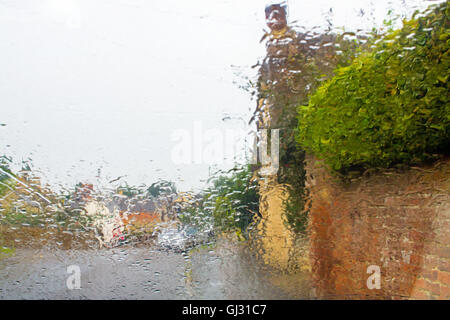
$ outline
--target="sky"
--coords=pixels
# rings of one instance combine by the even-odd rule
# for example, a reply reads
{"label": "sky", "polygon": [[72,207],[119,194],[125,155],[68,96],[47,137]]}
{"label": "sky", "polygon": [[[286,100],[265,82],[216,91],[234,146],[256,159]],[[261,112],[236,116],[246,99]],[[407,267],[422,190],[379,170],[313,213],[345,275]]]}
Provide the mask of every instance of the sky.
{"label": "sky", "polygon": [[[253,0],[167,0],[163,1],[127,0],[0,0],[0,125],[0,154],[12,156],[17,166],[22,161],[30,161],[34,172],[53,188],[69,188],[78,182],[93,183],[99,188],[111,187],[110,181],[120,177],[114,184],[150,184],[159,179],[173,180],[181,190],[198,189],[203,187],[212,167],[231,168],[235,160],[243,162],[245,141],[231,137],[238,132],[242,136],[253,129],[246,124],[255,105],[250,94],[241,88],[250,79],[254,79],[256,70],[250,67],[265,55],[264,45],[259,43],[265,27],[264,6],[271,1]],[[336,27],[343,27],[347,30],[367,29],[381,25],[389,9],[402,16],[410,16],[413,11],[440,1],[396,0],[389,1],[341,0],[290,1],[289,6],[289,21],[307,29],[327,26],[327,18]]]}

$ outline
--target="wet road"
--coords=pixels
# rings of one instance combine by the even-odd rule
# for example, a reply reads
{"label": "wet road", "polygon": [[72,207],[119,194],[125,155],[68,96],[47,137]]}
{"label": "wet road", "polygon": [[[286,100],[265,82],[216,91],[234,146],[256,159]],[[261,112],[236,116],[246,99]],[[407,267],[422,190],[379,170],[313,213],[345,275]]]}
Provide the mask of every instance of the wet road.
{"label": "wet road", "polygon": [[[121,247],[112,249],[90,250],[49,250],[17,249],[14,256],[0,260],[0,299],[303,299],[309,297],[306,278],[293,288],[288,275],[277,274],[272,271],[264,270],[242,250],[228,243],[221,243],[212,248],[195,249],[188,253],[182,253],[147,247]],[[66,282],[70,275],[66,269],[73,264],[79,266],[81,271],[81,289],[68,290]],[[297,280],[303,275],[295,275]],[[291,283],[290,287],[282,284]]]}

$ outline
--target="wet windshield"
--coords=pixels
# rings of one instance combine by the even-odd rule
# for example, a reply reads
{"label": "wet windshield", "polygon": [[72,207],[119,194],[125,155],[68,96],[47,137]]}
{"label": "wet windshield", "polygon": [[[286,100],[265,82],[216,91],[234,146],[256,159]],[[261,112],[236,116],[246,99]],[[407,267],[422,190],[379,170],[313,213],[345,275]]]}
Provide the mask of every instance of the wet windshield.
{"label": "wet windshield", "polygon": [[[448,254],[424,244],[449,245],[448,218],[443,209],[448,203],[448,144],[449,140],[448,97],[448,1],[390,0],[242,1],[174,0],[155,2],[140,0],[0,0],[0,269],[0,299],[304,299],[356,297],[402,298],[406,297],[449,298],[448,272],[439,277],[441,291],[434,293],[417,285],[427,271],[449,265]],[[438,163],[439,173],[427,173],[414,168]],[[375,278],[378,269],[383,275],[380,289]],[[386,218],[400,216],[404,224]],[[430,254],[438,260],[427,263]]]}

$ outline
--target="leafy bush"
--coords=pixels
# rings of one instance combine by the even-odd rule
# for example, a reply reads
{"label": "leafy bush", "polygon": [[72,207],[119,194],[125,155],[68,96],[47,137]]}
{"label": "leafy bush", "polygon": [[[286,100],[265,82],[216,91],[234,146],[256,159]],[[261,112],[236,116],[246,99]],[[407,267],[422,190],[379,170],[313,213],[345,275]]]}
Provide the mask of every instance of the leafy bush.
{"label": "leafy bush", "polygon": [[179,215],[180,221],[186,224],[192,225],[200,229],[204,229],[211,225],[215,231],[224,232],[235,231],[241,237],[245,237],[247,233],[247,229],[255,214],[259,213],[259,200],[258,185],[257,181],[252,179],[253,174],[249,166],[243,166],[234,168],[226,173],[220,172],[212,178],[212,186],[208,188],[202,193],[201,200],[193,200],[189,206],[183,209],[183,213]]}
{"label": "leafy bush", "polygon": [[[9,168],[9,164],[12,160],[4,156],[0,156],[0,197],[4,195],[9,189],[13,188],[14,184],[14,183],[10,178],[7,174],[10,174],[12,174]],[[6,174],[4,173],[4,172],[8,173]]]}
{"label": "leafy bush", "polygon": [[169,181],[162,180],[152,184],[147,190],[148,195],[155,198],[166,195],[165,196],[176,193],[176,188],[174,183]]}
{"label": "leafy bush", "polygon": [[252,220],[253,216],[259,211],[259,200],[258,185],[257,181],[252,180],[253,174],[249,167],[233,169],[231,175],[220,175],[213,183],[213,188],[207,193],[207,199],[212,205],[213,210],[214,224],[216,229],[229,230],[237,229],[244,233]]}
{"label": "leafy bush", "polygon": [[435,154],[449,152],[450,109],[448,101],[448,82],[450,62],[449,54],[450,36],[448,17],[449,10],[448,1],[437,6],[433,6],[419,16],[417,12],[411,21],[404,21],[402,29],[388,33],[384,38],[376,42],[370,50],[356,58],[350,66],[336,69],[334,77],[325,83],[311,96],[308,105],[299,107],[297,142],[307,150],[324,159],[334,170],[345,172],[356,167],[387,167],[398,163],[413,164],[433,159]]}

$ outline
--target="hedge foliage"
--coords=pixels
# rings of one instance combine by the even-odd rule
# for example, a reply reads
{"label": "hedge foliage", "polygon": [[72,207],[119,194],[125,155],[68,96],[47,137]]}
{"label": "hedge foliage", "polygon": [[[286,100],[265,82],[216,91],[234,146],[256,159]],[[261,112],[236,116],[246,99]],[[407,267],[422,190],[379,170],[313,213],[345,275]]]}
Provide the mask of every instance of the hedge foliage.
{"label": "hedge foliage", "polygon": [[183,224],[190,225],[200,230],[212,227],[215,232],[235,232],[240,239],[242,240],[248,237],[248,228],[254,217],[259,214],[259,185],[257,179],[253,179],[253,173],[250,165],[237,165],[233,169],[226,171],[221,170],[215,173],[208,181],[212,184],[200,194],[200,201],[191,201],[187,206],[183,208],[183,212],[178,217]]}
{"label": "hedge foliage", "polygon": [[447,153],[449,149],[450,108],[448,100],[450,56],[449,58],[450,32],[448,18],[449,8],[448,1],[437,6],[433,6],[423,13],[416,13],[410,21],[404,21],[402,29],[393,31],[374,43],[371,49],[357,57],[350,66],[336,69],[334,77],[323,84],[310,98],[307,106],[298,106],[298,123],[297,142],[305,149],[324,159],[336,171],[345,172],[353,168],[388,167],[398,163],[415,164],[432,159],[437,154]]}

